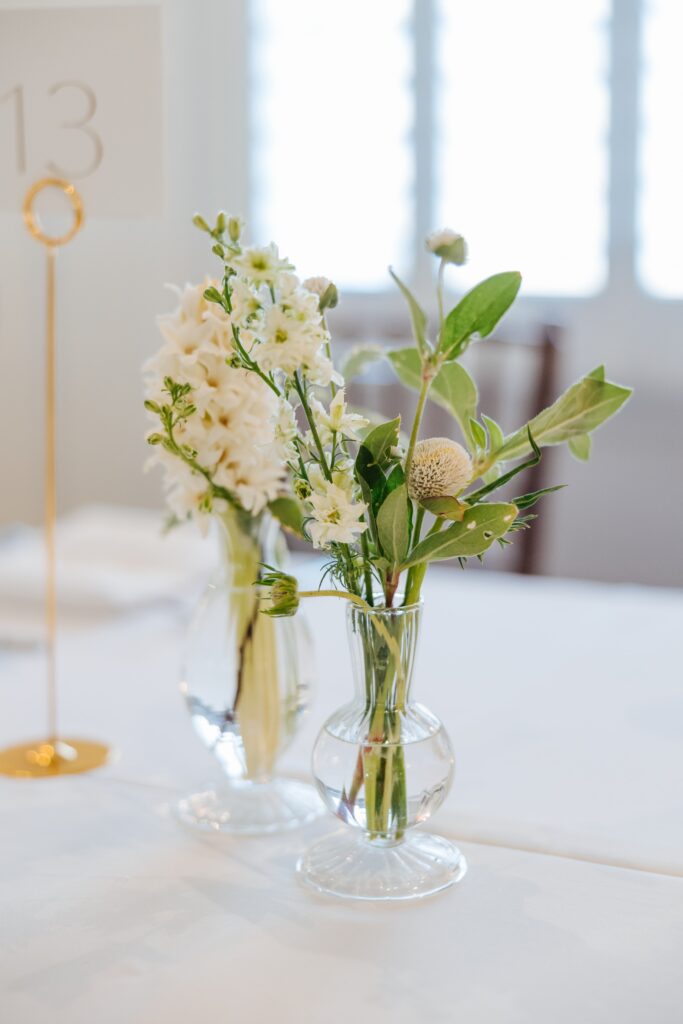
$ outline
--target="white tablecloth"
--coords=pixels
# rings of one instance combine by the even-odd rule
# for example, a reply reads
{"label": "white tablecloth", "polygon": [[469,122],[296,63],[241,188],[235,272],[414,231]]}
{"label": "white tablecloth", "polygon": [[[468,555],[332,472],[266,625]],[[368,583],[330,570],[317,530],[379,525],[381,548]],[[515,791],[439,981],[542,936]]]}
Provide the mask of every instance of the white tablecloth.
{"label": "white tablecloth", "polygon": [[[680,1024],[683,917],[683,686],[680,669],[681,593],[436,570],[429,576],[424,631],[414,693],[443,718],[453,738],[458,764],[455,787],[432,827],[462,841],[471,869],[461,886],[416,906],[349,906],[311,895],[297,884],[292,869],[301,847],[334,823],[325,821],[286,838],[240,841],[198,836],[179,827],[169,811],[178,794],[216,776],[214,764],[195,738],[175,687],[185,615],[168,603],[66,631],[60,643],[61,715],[65,733],[109,740],[118,750],[118,761],[88,776],[34,782],[0,780],[0,1022],[19,1024],[47,1016],[57,1024],[145,1024],[218,1019],[404,1022],[464,1020],[469,1024],[648,1022]],[[319,651],[318,694],[305,728],[284,763],[291,771],[305,773],[312,739],[328,711],[349,696],[350,684],[342,602],[319,600],[306,606]],[[0,652],[0,744],[39,733],[36,711],[43,683],[38,650]]]}

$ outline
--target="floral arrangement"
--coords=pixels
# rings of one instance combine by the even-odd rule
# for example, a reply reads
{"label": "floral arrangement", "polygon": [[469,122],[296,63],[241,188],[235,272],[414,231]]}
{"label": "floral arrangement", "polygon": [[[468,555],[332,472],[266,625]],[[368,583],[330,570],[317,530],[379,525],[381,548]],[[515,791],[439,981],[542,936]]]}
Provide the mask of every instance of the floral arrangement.
{"label": "floral arrangement", "polygon": [[[516,297],[522,280],[518,272],[499,272],[474,287],[447,313],[444,308],[444,279],[447,268],[464,264],[467,253],[464,238],[451,230],[436,231],[425,242],[436,260],[436,321],[430,332],[427,315],[408,287],[390,271],[408,306],[414,343],[401,349],[359,349],[350,354],[343,377],[333,366],[327,314],[339,302],[336,286],[322,276],[301,282],[273,243],[261,248],[242,243],[243,222],[220,212],[213,226],[197,215],[194,224],[208,235],[222,268],[219,278],[181,293],[180,309],[160,321],[166,344],[148,367],[147,408],[157,424],[148,438],[170,479],[169,499],[176,514],[197,516],[232,508],[243,516],[268,510],[287,529],[326,553],[323,577],[318,591],[300,591],[296,579],[273,564],[262,564],[257,582],[267,596],[266,615],[277,618],[295,615],[302,597],[335,596],[351,602],[352,633],[361,638],[366,696],[357,725],[358,752],[351,776],[337,792],[334,812],[372,837],[398,840],[415,819],[407,774],[403,732],[418,604],[427,568],[434,561],[481,559],[494,543],[505,546],[536,517],[530,510],[557,485],[497,501],[494,493],[540,459],[544,446],[566,443],[577,458],[588,458],[591,432],[621,408],[631,391],[606,380],[603,366],[589,373],[527,423],[510,433],[478,409],[478,389],[460,360],[471,344],[491,334]],[[386,359],[403,384],[417,393],[415,415],[407,438],[402,435],[400,417],[374,422],[348,407],[345,384],[377,359]],[[450,411],[461,438],[420,438],[421,419],[428,399]],[[251,608],[248,635],[253,641],[254,616],[263,619]]]}
{"label": "floral arrangement", "polygon": [[[472,341],[489,336],[515,299],[522,279],[518,272],[497,273],[472,289],[445,315],[444,274],[448,265],[462,265],[467,257],[464,238],[448,229],[429,236],[426,246],[439,262],[436,291],[439,318],[430,337],[426,313],[406,285],[390,271],[407,302],[415,344],[398,350],[354,352],[348,368],[366,368],[373,359],[386,358],[401,381],[419,394],[407,444],[402,444],[399,417],[374,425],[347,406],[344,378],[333,368],[326,314],[339,301],[335,286],[323,277],[300,282],[274,244],[262,248],[242,245],[242,221],[219,214],[213,228],[198,215],[194,223],[211,237],[212,250],[222,263],[221,280],[183,292],[178,312],[161,320],[166,345],[151,364],[147,406],[163,427],[148,437],[167,469],[174,463],[171,503],[178,512],[206,512],[221,502],[236,503],[251,511],[268,506],[284,525],[330,555],[325,570],[339,596],[392,608],[400,593],[405,604],[417,602],[429,562],[482,556],[495,541],[505,546],[514,532],[530,527],[530,509],[556,486],[503,501],[491,500],[494,492],[540,459],[543,446],[568,443],[575,456],[587,457],[591,432],[617,411],[631,391],[606,380],[602,366],[587,375],[525,425],[507,435],[491,417],[478,414],[476,385],[460,361]],[[449,410],[460,429],[461,441],[445,438],[419,439],[421,419],[428,397]],[[271,614],[294,614],[299,596],[293,578],[270,572],[263,581],[273,588]],[[426,516],[434,519],[423,536]]]}

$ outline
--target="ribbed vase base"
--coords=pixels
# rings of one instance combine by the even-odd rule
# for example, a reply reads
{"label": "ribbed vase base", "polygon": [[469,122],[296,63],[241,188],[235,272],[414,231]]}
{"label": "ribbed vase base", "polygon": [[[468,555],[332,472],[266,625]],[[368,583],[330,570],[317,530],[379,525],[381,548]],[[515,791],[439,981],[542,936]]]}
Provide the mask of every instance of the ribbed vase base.
{"label": "ribbed vase base", "polygon": [[320,892],[343,898],[362,900],[406,900],[417,899],[434,894],[463,879],[467,869],[466,860],[457,847],[442,837],[419,832],[411,833],[396,845],[383,845],[370,841],[364,835],[342,832],[327,837],[313,845],[300,859],[297,865],[297,872],[304,883]]}
{"label": "ribbed vase base", "polygon": [[258,835],[288,831],[308,824],[324,812],[323,804],[313,786],[295,779],[277,778],[267,782],[257,783],[244,782],[233,785],[210,787],[180,800],[177,806],[178,817],[185,824],[205,831],[244,835]]}

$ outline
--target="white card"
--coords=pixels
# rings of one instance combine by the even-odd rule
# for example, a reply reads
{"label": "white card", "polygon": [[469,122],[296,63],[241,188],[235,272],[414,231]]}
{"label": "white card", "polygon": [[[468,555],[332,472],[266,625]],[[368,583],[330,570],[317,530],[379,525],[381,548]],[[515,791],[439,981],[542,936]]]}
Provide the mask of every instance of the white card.
{"label": "white card", "polygon": [[163,212],[163,147],[161,10],[157,5],[132,7],[0,10],[0,211],[20,210],[27,188],[40,177],[55,176],[71,180],[83,197],[86,216],[146,217]]}

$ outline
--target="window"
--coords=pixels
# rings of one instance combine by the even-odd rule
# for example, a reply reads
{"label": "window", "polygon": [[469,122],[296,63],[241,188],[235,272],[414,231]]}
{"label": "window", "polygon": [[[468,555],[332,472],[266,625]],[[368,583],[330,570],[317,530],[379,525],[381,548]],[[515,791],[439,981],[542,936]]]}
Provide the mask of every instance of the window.
{"label": "window", "polygon": [[411,3],[407,0],[346,0],[342,3],[322,3],[318,0],[254,0],[252,7],[252,174],[254,231],[259,238],[275,238],[305,276],[325,273],[347,289],[380,290],[387,287],[386,265],[390,257],[404,274],[409,272],[409,250],[414,212],[414,186],[411,142],[412,116],[411,85],[414,75],[409,30]]}
{"label": "window", "polygon": [[500,269],[521,269],[526,293],[587,295],[602,288],[606,278],[608,85],[608,0],[573,0],[567,3],[549,3],[545,0],[439,0],[437,18],[437,222],[455,226],[470,240],[470,262],[465,274],[472,283]]}
{"label": "window", "polygon": [[683,155],[677,106],[683,91],[683,67],[679,53],[683,29],[682,0],[572,0],[563,4],[537,0],[330,0],[252,0],[252,221],[259,238],[277,238],[305,273],[326,273],[348,292],[384,292],[389,286],[385,265],[391,262],[408,280],[424,282],[428,269],[422,241],[427,230],[450,225],[466,234],[471,263],[458,274],[465,285],[499,269],[521,269],[525,296],[588,297],[610,288],[615,294],[641,280],[647,292],[660,297],[683,297],[683,272],[679,270],[679,240],[683,235]]}
{"label": "window", "polygon": [[681,61],[681,42],[683,38],[683,6],[680,0],[648,0],[644,13],[642,56],[642,74],[640,179],[638,221],[639,232],[638,267],[639,276],[647,290],[660,297],[683,297],[683,266],[681,260],[681,240],[683,236],[683,204],[681,197],[683,182],[683,146],[681,116],[681,97],[683,93],[683,65]]}

